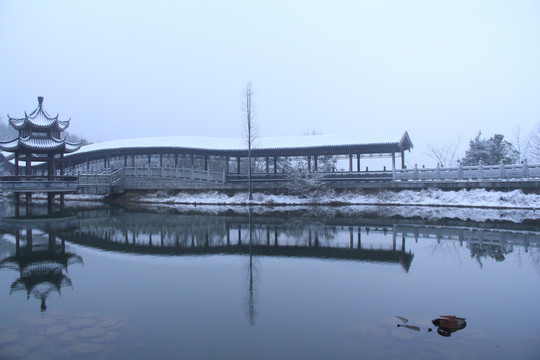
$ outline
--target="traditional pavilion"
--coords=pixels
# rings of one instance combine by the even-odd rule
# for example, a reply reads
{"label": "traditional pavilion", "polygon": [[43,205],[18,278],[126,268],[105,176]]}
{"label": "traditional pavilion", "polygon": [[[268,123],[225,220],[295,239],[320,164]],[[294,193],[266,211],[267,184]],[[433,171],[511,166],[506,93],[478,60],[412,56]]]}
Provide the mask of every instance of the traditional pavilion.
{"label": "traditional pavilion", "polygon": [[19,176],[19,161],[25,162],[26,172],[25,176],[32,176],[32,162],[46,163],[48,176],[51,180],[57,173],[57,166],[59,162],[62,175],[64,168],[64,154],[73,152],[78,150],[81,146],[80,142],[75,143],[67,141],[65,137],[62,138],[62,132],[68,128],[71,119],[64,121],[58,119],[58,114],[54,117],[50,116],[43,108],[43,97],[38,97],[38,107],[30,114],[25,113],[24,117],[20,118],[13,118],[8,115],[9,123],[14,129],[18,131],[18,136],[12,140],[4,141],[0,141],[0,150],[14,153],[15,171],[15,175]]}

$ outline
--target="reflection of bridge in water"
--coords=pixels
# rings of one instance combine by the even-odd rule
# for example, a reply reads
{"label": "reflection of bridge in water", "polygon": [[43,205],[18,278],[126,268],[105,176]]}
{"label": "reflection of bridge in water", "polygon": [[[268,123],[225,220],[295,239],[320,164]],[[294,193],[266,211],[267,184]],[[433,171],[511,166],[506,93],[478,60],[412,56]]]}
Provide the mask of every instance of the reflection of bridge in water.
{"label": "reflection of bridge in water", "polygon": [[78,229],[67,239],[80,244],[114,251],[162,255],[201,255],[226,254],[333,259],[400,264],[408,272],[414,256],[406,247],[407,240],[417,242],[423,239],[434,239],[438,241],[454,240],[463,243],[481,254],[486,251],[505,254],[512,251],[513,246],[521,246],[526,249],[540,246],[540,234],[534,226],[526,227],[507,224],[501,229],[491,223],[489,229],[486,225],[455,222],[444,225],[428,224],[420,220],[368,218],[334,218],[320,222],[306,218],[253,216],[251,224],[251,243],[248,215],[161,214],[120,211],[111,215],[109,210],[80,212]]}

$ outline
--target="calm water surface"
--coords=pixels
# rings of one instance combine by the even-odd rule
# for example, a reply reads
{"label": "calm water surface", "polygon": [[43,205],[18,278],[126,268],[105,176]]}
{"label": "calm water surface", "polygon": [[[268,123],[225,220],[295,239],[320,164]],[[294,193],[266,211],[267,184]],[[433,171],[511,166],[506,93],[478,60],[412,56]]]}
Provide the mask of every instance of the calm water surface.
{"label": "calm water surface", "polygon": [[[104,208],[78,210],[48,218],[35,215],[30,219],[11,217],[7,206],[1,221],[0,256],[0,305],[3,313],[0,328],[0,358],[61,359],[65,358],[98,359],[231,359],[536,359],[540,358],[540,224],[533,222],[519,224],[508,222],[483,223],[398,217],[387,218],[374,214],[318,216],[303,211],[263,214],[234,213],[203,214],[193,211],[148,211]],[[466,326],[443,337],[431,321],[442,314],[466,318]]]}

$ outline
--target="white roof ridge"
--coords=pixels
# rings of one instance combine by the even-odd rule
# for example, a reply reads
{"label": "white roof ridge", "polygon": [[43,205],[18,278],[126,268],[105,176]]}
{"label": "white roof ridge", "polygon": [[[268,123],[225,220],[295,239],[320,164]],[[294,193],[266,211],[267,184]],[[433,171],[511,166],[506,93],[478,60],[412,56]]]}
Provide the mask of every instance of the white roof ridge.
{"label": "white roof ridge", "polygon": [[[169,147],[211,150],[243,150],[248,149],[244,138],[240,137],[232,138],[223,138],[204,136],[165,136],[159,137],[128,138],[101,142],[83,146],[77,153],[102,150],[107,149],[130,148],[145,148],[154,147],[158,148]],[[350,133],[348,134],[333,134],[311,135],[267,137],[258,137],[256,149],[270,149],[293,148],[340,146],[370,144],[381,144],[398,143],[402,138],[406,131],[396,134],[390,134],[387,132],[363,132],[359,134]]]}

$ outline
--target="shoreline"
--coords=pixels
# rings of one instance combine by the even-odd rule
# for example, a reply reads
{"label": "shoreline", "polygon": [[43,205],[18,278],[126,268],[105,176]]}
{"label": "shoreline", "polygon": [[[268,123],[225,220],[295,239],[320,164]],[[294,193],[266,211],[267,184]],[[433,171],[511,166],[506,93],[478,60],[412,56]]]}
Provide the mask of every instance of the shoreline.
{"label": "shoreline", "polygon": [[186,193],[168,194],[160,192],[141,194],[134,193],[121,196],[111,201],[119,203],[160,204],[171,205],[230,206],[311,206],[318,207],[322,206],[333,207],[360,206],[405,207],[411,206],[432,208],[436,207],[445,208],[457,208],[509,210],[526,210],[534,212],[540,208],[540,195],[534,194],[525,194],[520,190],[515,190],[510,192],[488,191],[482,189],[453,191],[445,191],[434,189],[418,191],[405,190],[397,192],[383,191],[375,194],[351,193],[331,194],[308,198],[292,195],[275,195],[259,193],[253,194],[253,200],[249,201],[246,193],[239,193],[230,196],[219,192],[208,192],[193,194]]}
{"label": "shoreline", "polygon": [[[238,193],[231,195],[218,192],[183,193],[169,194],[160,191],[145,193],[128,193],[117,196],[74,194],[65,194],[65,202],[97,202],[117,204],[163,205],[170,206],[179,205],[190,206],[232,206],[281,207],[285,206],[296,207],[339,207],[360,206],[409,207],[472,209],[501,210],[519,210],[536,212],[540,207],[540,195],[534,194],[525,194],[520,190],[514,190],[509,192],[489,191],[482,189],[451,191],[446,191],[434,189],[417,191],[405,190],[397,192],[383,191],[375,194],[353,193],[332,194],[315,197],[302,197],[294,195],[276,195],[260,193],[253,193],[253,200],[249,201],[246,193]],[[46,199],[46,195],[38,192],[33,198],[37,200]],[[0,198],[6,198],[12,197],[12,193],[1,193]]]}

